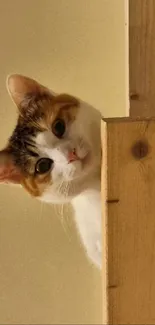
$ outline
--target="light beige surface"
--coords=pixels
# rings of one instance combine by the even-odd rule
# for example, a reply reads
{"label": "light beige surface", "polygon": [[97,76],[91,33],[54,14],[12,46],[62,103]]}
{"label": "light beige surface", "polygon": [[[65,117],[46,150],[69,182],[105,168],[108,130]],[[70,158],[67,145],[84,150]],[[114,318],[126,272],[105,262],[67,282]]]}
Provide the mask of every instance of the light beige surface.
{"label": "light beige surface", "polygon": [[[124,0],[29,0],[25,1],[17,0],[0,0],[0,7],[0,115],[0,145],[3,146],[14,125],[16,117],[15,109],[8,96],[5,87],[5,79],[8,73],[16,72],[28,75],[38,79],[56,91],[66,91],[78,96],[100,108],[105,116],[125,115],[127,108],[127,97],[128,85],[127,76],[126,41]],[[62,208],[55,210],[50,206],[42,205],[29,197],[23,190],[11,187],[1,186],[0,191],[0,324],[13,323],[41,324],[68,323],[75,324],[102,323],[101,278],[99,272],[87,262],[82,248],[76,234],[72,219],[67,212],[64,218]]]}

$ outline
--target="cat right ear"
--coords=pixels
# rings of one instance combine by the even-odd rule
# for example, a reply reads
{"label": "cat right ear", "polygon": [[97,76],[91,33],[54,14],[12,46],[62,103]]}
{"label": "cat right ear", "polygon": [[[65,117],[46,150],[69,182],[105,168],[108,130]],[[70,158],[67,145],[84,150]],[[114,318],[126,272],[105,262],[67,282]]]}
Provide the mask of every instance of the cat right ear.
{"label": "cat right ear", "polygon": [[19,168],[14,164],[13,159],[11,154],[7,152],[7,150],[3,149],[5,150],[0,151],[0,183],[11,184],[21,184],[22,176],[22,174]]}
{"label": "cat right ear", "polygon": [[46,93],[52,95],[48,89],[40,84],[36,81],[30,78],[20,75],[16,74],[12,74],[7,77],[6,85],[9,93],[13,101],[16,105],[18,108],[24,99],[26,95],[34,95]]}

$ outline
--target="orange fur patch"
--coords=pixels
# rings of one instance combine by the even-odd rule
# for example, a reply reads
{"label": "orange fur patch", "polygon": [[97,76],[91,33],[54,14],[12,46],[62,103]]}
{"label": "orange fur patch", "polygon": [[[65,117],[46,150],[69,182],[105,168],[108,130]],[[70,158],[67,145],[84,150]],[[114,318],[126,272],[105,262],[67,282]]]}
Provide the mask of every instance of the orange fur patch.
{"label": "orange fur patch", "polygon": [[49,173],[42,175],[38,175],[32,176],[34,175],[23,177],[21,184],[32,196],[37,197],[41,196],[48,184],[51,184],[52,180],[51,178],[51,174],[49,171]]}

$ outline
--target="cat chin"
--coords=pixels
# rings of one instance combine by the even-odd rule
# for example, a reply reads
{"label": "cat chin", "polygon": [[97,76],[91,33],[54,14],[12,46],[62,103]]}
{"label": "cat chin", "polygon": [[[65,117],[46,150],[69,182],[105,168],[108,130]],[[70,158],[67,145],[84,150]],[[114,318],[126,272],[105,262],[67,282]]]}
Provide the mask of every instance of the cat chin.
{"label": "cat chin", "polygon": [[59,191],[59,193],[52,190],[54,189],[50,188],[48,190],[44,191],[40,197],[38,197],[39,200],[46,203],[57,204],[61,204],[70,203],[72,200],[73,199],[78,195],[74,193],[70,193],[68,194],[66,189],[66,193],[64,190],[64,193],[60,193]]}

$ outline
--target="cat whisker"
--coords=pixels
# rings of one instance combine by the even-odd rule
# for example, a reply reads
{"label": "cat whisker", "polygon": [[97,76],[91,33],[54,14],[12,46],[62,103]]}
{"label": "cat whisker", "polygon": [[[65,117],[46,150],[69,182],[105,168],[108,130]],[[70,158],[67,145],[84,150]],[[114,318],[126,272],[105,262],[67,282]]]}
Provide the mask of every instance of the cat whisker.
{"label": "cat whisker", "polygon": [[[64,230],[65,234],[66,234],[68,239],[69,239],[70,241],[71,237],[68,232],[69,228],[67,223],[66,220],[64,212],[64,204],[60,204],[62,205],[59,205],[60,211],[60,213],[58,213],[59,219],[60,217],[61,224]],[[68,194],[68,185],[66,184],[62,181],[59,185],[58,190],[61,191],[61,189],[64,185],[63,191],[64,189],[63,194],[66,198]]]}
{"label": "cat whisker", "polygon": [[71,238],[68,231],[69,229],[68,225],[66,221],[67,221],[64,214],[64,204],[61,204],[60,207],[61,211],[60,209],[60,220],[64,230],[69,240],[71,239]]}
{"label": "cat whisker", "polygon": [[40,210],[39,219],[41,219],[43,214],[43,210],[44,204],[45,203],[41,202]]}

